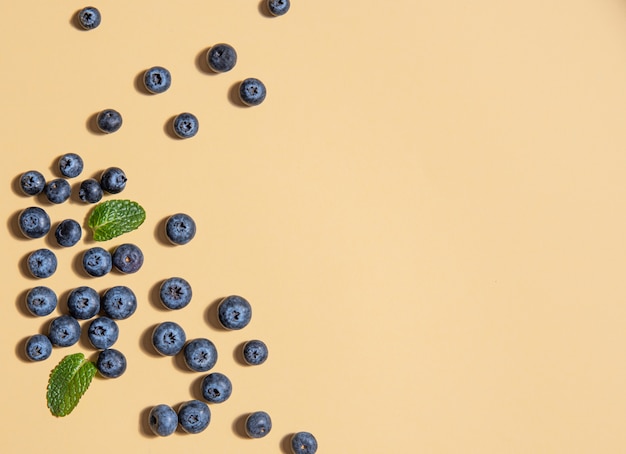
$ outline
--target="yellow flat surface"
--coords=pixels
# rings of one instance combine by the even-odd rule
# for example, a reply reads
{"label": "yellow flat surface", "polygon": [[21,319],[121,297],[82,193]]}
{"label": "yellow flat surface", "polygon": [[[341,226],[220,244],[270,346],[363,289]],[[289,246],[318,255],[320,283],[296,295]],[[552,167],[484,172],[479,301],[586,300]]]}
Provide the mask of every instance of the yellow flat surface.
{"label": "yellow flat surface", "polygon": [[[284,17],[268,18],[257,1],[106,1],[93,3],[103,14],[101,27],[85,33],[72,23],[81,2],[4,2],[0,20],[0,133],[3,233],[0,237],[3,302],[0,323],[0,452],[289,453],[286,441],[295,430],[315,433],[322,453],[626,453],[626,278],[626,4],[620,0],[497,1],[493,0],[298,1]],[[91,207],[75,199],[57,206],[20,195],[15,182],[24,170],[38,169],[48,178],[57,177],[56,160],[67,151],[82,155],[86,169],[73,186],[113,165],[125,169],[129,179],[122,197],[137,201],[147,209],[147,221],[137,230],[102,244],[109,249],[127,241],[143,249],[146,263],[137,274],[88,278],[80,271],[80,254],[94,244],[88,233],[74,248],[60,249],[51,237],[27,241],[16,229],[16,213],[32,204],[46,208],[54,224],[69,217],[84,223]],[[51,317],[36,318],[25,312],[24,292],[42,283],[59,293],[57,315],[65,312],[69,290],[86,284],[101,292],[114,285],[130,285],[140,300],[136,314],[120,323],[118,347],[129,359],[126,374],[115,380],[96,378],[74,412],[65,418],[53,418],[45,405],[48,372],[69,352],[95,356],[85,339],[38,364],[25,361],[22,350],[26,337],[46,330]],[[230,376],[234,389],[229,401],[211,406],[212,422],[204,433],[156,438],[146,429],[147,413],[153,405],[199,398],[200,373],[186,371],[180,359],[156,356],[148,341],[152,326],[168,319],[182,324],[189,338],[209,337],[220,354],[215,369]],[[231,293],[245,296],[253,306],[253,320],[244,330],[229,332],[215,327],[215,302]],[[193,302],[181,312],[160,309],[155,293],[161,280],[176,275],[186,278],[194,288]],[[163,243],[163,221],[177,211],[191,214],[199,229],[191,244],[174,248]],[[23,264],[27,253],[42,246],[52,248],[59,258],[59,270],[47,280],[30,279]],[[202,61],[208,46],[227,41],[238,50],[238,64],[229,74],[210,74]],[[269,90],[266,102],[246,109],[233,101],[233,87],[246,76],[262,79]],[[156,64],[172,71],[172,88],[162,95],[148,96],[138,84],[139,74]],[[253,441],[242,436],[241,419],[256,409],[270,413],[274,427],[267,437]],[[265,340],[271,352],[268,361],[258,368],[241,365],[237,351],[243,341],[254,338]],[[176,140],[167,129],[172,116],[188,110],[200,119],[200,132],[193,139]],[[116,108],[124,117],[122,129],[111,135],[96,134],[89,126],[95,112]]]}

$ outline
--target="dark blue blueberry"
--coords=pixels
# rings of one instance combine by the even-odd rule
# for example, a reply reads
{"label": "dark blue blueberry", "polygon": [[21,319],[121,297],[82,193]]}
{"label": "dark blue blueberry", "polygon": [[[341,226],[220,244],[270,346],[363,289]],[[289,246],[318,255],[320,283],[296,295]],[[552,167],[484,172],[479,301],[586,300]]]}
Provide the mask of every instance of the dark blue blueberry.
{"label": "dark blue blueberry", "polygon": [[40,334],[35,334],[27,339],[25,349],[26,355],[30,360],[35,361],[42,361],[46,359],[51,356],[52,350],[52,344],[50,340],[47,336]]}
{"label": "dark blue blueberry", "polygon": [[103,195],[103,190],[101,186],[100,182],[93,178],[89,178],[81,182],[79,189],[79,197],[81,201],[88,203],[97,203],[102,199]]}
{"label": "dark blue blueberry", "polygon": [[46,316],[52,313],[56,309],[58,301],[57,296],[53,290],[44,286],[37,286],[32,288],[27,292],[25,300],[26,300],[26,305],[29,312],[36,316]]}
{"label": "dark blue blueberry", "polygon": [[66,201],[70,197],[71,193],[71,187],[68,181],[62,178],[58,178],[52,180],[47,183],[44,189],[44,193],[47,199],[52,203],[56,204],[60,204]]}
{"label": "dark blue blueberry", "polygon": [[69,313],[70,315],[79,320],[87,320],[97,315],[100,310],[100,295],[93,288],[86,286],[81,286],[72,290],[69,295],[67,302]]}
{"label": "dark blue blueberry", "polygon": [[165,92],[171,85],[171,75],[169,71],[165,68],[159,66],[155,66],[148,69],[144,74],[144,84],[147,90],[152,93],[157,94]]}
{"label": "dark blue blueberry", "polygon": [[238,330],[247,326],[251,319],[252,312],[250,303],[243,297],[235,295],[231,295],[223,299],[218,306],[218,319],[220,323],[224,328],[232,330]]}
{"label": "dark blue blueberry", "polygon": [[103,172],[101,176],[100,182],[101,186],[104,191],[112,194],[116,194],[121,192],[125,189],[127,181],[127,177],[125,173],[121,168],[115,167],[110,167]]}
{"label": "dark blue blueberry", "polygon": [[207,428],[210,422],[211,414],[209,407],[206,403],[194,399],[183,403],[179,406],[178,413],[178,421],[182,429],[186,432],[192,434],[196,434],[201,432]]}
{"label": "dark blue blueberry", "polygon": [[102,349],[110,348],[117,340],[119,336],[119,328],[116,322],[112,319],[101,315],[100,317],[96,318],[89,324],[88,331],[88,337],[90,342],[95,348]]}
{"label": "dark blue blueberry", "polygon": [[179,213],[171,216],[166,220],[165,231],[167,237],[172,244],[182,245],[186,244],[192,240],[196,233],[196,225],[194,220],[188,215],[183,213]]}
{"label": "dark blue blueberry", "polygon": [[167,279],[161,284],[159,294],[161,303],[168,309],[176,310],[184,308],[190,303],[192,296],[192,289],[189,283],[185,279],[177,277],[174,277]]}
{"label": "dark blue blueberry", "polygon": [[290,7],[290,0],[267,0],[267,6],[270,13],[275,16],[280,16],[286,14]]}
{"label": "dark blue blueberry", "polygon": [[82,230],[80,224],[76,221],[72,219],[66,219],[59,223],[55,231],[55,236],[57,243],[61,246],[65,247],[69,247],[73,246],[79,242],[82,236]]}
{"label": "dark blue blueberry", "polygon": [[39,171],[31,170],[24,173],[20,178],[20,187],[23,193],[27,195],[32,196],[39,194],[43,191],[46,183],[45,178]]}
{"label": "dark blue blueberry", "polygon": [[82,261],[84,270],[91,276],[98,277],[104,276],[112,270],[112,258],[109,252],[101,247],[92,247],[84,252]]}
{"label": "dark blue blueberry", "polygon": [[131,274],[137,272],[142,266],[144,261],[144,257],[143,253],[139,247],[130,243],[126,243],[118,246],[114,251],[112,256],[113,266],[121,272],[127,274]]}
{"label": "dark blue blueberry", "polygon": [[19,216],[18,223],[21,232],[28,238],[40,238],[44,236],[49,232],[51,225],[50,219],[46,211],[39,207],[28,207],[21,211]]}
{"label": "dark blue blueberry", "polygon": [[97,126],[99,130],[107,134],[117,132],[121,127],[123,122],[121,114],[115,110],[111,109],[107,109],[98,113],[96,120]]}
{"label": "dark blue blueberry", "polygon": [[150,411],[148,420],[149,426],[156,436],[168,436],[175,432],[175,431],[178,426],[178,416],[175,410],[168,405],[160,404],[153,407]]}
{"label": "dark blue blueberry", "polygon": [[249,106],[256,106],[262,103],[266,97],[267,91],[265,85],[259,80],[255,78],[247,78],[240,83],[239,94],[241,101],[245,104]]}
{"label": "dark blue blueberry", "polygon": [[215,372],[204,377],[201,384],[201,389],[204,399],[211,403],[222,403],[230,397],[232,393],[232,384],[229,378],[223,374]]}
{"label": "dark blue blueberry", "polygon": [[37,278],[47,278],[53,275],[57,268],[57,259],[55,254],[50,250],[46,248],[42,248],[32,252],[28,257],[27,261],[28,269],[33,276]]}
{"label": "dark blue blueberry", "polygon": [[110,348],[102,350],[99,354],[96,362],[96,366],[99,372],[103,377],[110,378],[116,378],[122,375],[126,371],[127,365],[127,361],[124,355],[120,351]]}
{"label": "dark blue blueberry", "polygon": [[120,320],[128,318],[136,312],[137,304],[137,300],[135,295],[131,289],[125,286],[116,286],[107,290],[104,294],[101,300],[101,304],[106,315],[111,318],[116,320]]}
{"label": "dark blue blueberry", "polygon": [[79,322],[73,317],[69,315],[62,315],[54,319],[53,319],[49,327],[49,332],[48,336],[52,344],[59,347],[66,347],[71,346],[77,343],[80,337],[81,328]]}
{"label": "dark blue blueberry", "polygon": [[95,28],[99,26],[101,22],[101,15],[98,9],[94,7],[89,6],[84,8],[79,11],[77,16],[79,25],[86,30],[90,30]]}
{"label": "dark blue blueberry", "polygon": [[152,334],[152,343],[156,351],[161,354],[167,356],[173,356],[179,353],[184,347],[186,340],[186,334],[181,326],[174,322],[163,322],[155,327]]}
{"label": "dark blue blueberry", "polygon": [[216,363],[218,355],[216,347],[210,340],[203,338],[197,338],[187,343],[183,350],[183,356],[185,364],[193,371],[200,372],[205,372],[211,369]]}
{"label": "dark blue blueberry", "polygon": [[265,362],[268,356],[268,349],[265,343],[259,340],[251,340],[246,342],[243,346],[243,356],[246,363],[250,365],[259,365]]}
{"label": "dark blue blueberry", "polygon": [[235,67],[237,60],[237,54],[235,50],[231,45],[223,43],[216,44],[209,49],[207,53],[207,61],[209,68],[215,72],[227,72]]}
{"label": "dark blue blueberry", "polygon": [[305,431],[301,431],[293,434],[290,440],[291,449],[293,454],[316,454],[318,446],[316,438],[310,433]]}
{"label": "dark blue blueberry", "polygon": [[82,158],[78,154],[74,153],[68,153],[60,157],[58,164],[61,174],[65,177],[70,178],[74,178],[81,174],[83,170],[84,164]]}
{"label": "dark blue blueberry", "polygon": [[178,115],[174,118],[173,123],[173,129],[175,134],[180,138],[190,138],[196,135],[198,131],[199,127],[199,123],[197,117],[190,113],[185,112]]}
{"label": "dark blue blueberry", "polygon": [[271,431],[272,427],[272,422],[269,414],[263,411],[257,411],[248,415],[245,422],[245,430],[247,435],[251,438],[261,438],[267,435]]}

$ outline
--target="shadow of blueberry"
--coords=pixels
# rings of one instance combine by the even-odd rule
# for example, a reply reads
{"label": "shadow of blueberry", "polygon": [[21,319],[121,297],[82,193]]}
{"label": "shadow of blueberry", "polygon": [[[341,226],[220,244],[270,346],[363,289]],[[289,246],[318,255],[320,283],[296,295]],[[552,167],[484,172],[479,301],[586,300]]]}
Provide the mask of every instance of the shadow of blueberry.
{"label": "shadow of blueberry", "polygon": [[205,401],[204,397],[202,393],[202,383],[206,374],[202,374],[195,378],[191,383],[189,389],[190,396],[194,399]]}
{"label": "shadow of blueberry", "polygon": [[231,427],[234,434],[238,437],[248,439],[245,428],[245,424],[246,420],[249,415],[248,413],[241,415],[234,420]]}
{"label": "shadow of blueberry", "polygon": [[218,75],[219,73],[214,72],[209,66],[207,60],[207,54],[210,48],[210,46],[201,50],[196,56],[195,61],[195,65],[198,70],[203,73],[209,75]]}
{"label": "shadow of blueberry", "polygon": [[150,406],[145,408],[140,412],[139,417],[139,429],[140,433],[143,437],[150,438],[157,438],[158,436],[154,434],[150,427],[149,423],[149,419],[150,411],[154,407]]}
{"label": "shadow of blueberry", "polygon": [[184,140],[175,134],[173,124],[175,119],[177,115],[173,115],[163,124],[163,129],[166,135],[171,138],[178,141]]}
{"label": "shadow of blueberry", "polygon": [[165,234],[167,221],[170,216],[167,216],[160,221],[155,225],[154,236],[157,241],[163,245],[174,248],[178,246],[174,244],[167,238],[166,232]]}
{"label": "shadow of blueberry", "polygon": [[223,297],[215,300],[209,304],[205,314],[206,319],[209,325],[216,329],[220,331],[229,331],[223,327],[219,321],[218,314],[218,308],[219,304],[223,299]]}
{"label": "shadow of blueberry", "polygon": [[99,112],[96,112],[87,118],[86,123],[86,127],[89,132],[95,135],[107,135],[98,128],[97,119]]}
{"label": "shadow of blueberry", "polygon": [[240,97],[239,94],[239,90],[241,82],[242,81],[238,81],[230,87],[228,94],[228,99],[231,104],[238,107],[244,108],[248,108],[250,106],[248,106],[242,102]]}
{"label": "shadow of blueberry", "polygon": [[171,312],[171,310],[165,307],[161,302],[160,295],[160,291],[163,280],[160,280],[152,286],[149,292],[149,300],[152,306],[157,310],[161,312]]}
{"label": "shadow of blueberry", "polygon": [[286,435],[280,440],[280,448],[282,453],[287,454],[293,454],[293,452],[291,449],[291,439],[294,434],[290,433]]}
{"label": "shadow of blueberry", "polygon": [[23,235],[20,229],[19,225],[19,221],[20,213],[23,211],[20,209],[13,214],[7,221],[7,229],[11,235],[12,239],[25,242],[29,241],[29,239]]}
{"label": "shadow of blueberry", "polygon": [[236,362],[241,365],[250,367],[249,366],[251,365],[245,361],[243,353],[243,348],[247,341],[244,341],[237,345],[233,351],[233,357]]}
{"label": "shadow of blueberry", "polygon": [[136,76],[134,80],[134,87],[136,91],[142,94],[150,96],[154,94],[147,90],[144,83],[144,76],[146,72],[146,70],[141,70]]}
{"label": "shadow of blueberry", "polygon": [[275,17],[271,14],[267,5],[267,0],[261,0],[258,5],[258,10],[260,14],[264,16],[270,18]]}
{"label": "shadow of blueberry", "polygon": [[142,351],[152,357],[159,358],[164,357],[156,351],[152,343],[152,335],[154,330],[159,323],[155,323],[148,328],[144,332],[140,337],[139,345]]}
{"label": "shadow of blueberry", "polygon": [[30,289],[23,290],[16,298],[15,305],[17,310],[21,315],[32,318],[38,317],[30,313],[27,307],[26,302],[26,297]]}
{"label": "shadow of blueberry", "polygon": [[78,15],[80,11],[80,9],[75,11],[72,15],[69,20],[70,25],[80,31],[87,31],[87,30],[83,28],[80,24],[78,17]]}
{"label": "shadow of blueberry", "polygon": [[30,335],[25,337],[21,340],[18,343],[15,348],[15,354],[16,356],[21,362],[26,363],[34,363],[27,357],[26,352],[26,344],[28,340],[30,337]]}

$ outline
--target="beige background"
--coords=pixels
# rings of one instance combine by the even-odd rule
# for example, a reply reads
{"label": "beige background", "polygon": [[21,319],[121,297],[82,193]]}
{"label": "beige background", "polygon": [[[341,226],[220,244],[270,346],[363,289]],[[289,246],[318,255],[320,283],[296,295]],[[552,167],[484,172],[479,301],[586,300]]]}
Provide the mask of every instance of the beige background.
{"label": "beige background", "polygon": [[[82,2],[3,2],[0,24],[1,91],[0,130],[3,234],[0,241],[3,306],[0,327],[1,380],[0,445],[2,452],[109,452],[116,445],[124,452],[287,453],[285,439],[296,430],[309,430],[318,437],[321,453],[626,453],[626,329],[626,281],[623,276],[626,251],[626,3],[622,0],[496,0],[297,1],[286,16],[271,19],[259,10],[259,1],[95,1],[104,16],[100,28],[86,33],[71,23]],[[70,217],[84,221],[90,208],[76,200],[54,207],[18,194],[15,183],[20,173],[34,168],[53,178],[56,159],[67,151],[81,153],[87,168],[74,184],[113,165],[123,167],[130,179],[123,196],[141,202],[149,215],[141,229],[104,244],[107,248],[131,241],[143,248],[147,262],[138,274],[86,279],[75,264],[82,251],[93,245],[88,236],[77,247],[60,250],[48,239],[26,240],[16,233],[16,214],[31,203],[45,206],[54,222]],[[64,355],[78,351],[93,355],[84,340],[41,363],[26,363],[21,352],[25,337],[45,330],[49,321],[27,315],[22,302],[25,292],[37,283],[51,286],[61,297],[58,313],[65,311],[65,296],[76,285],[90,285],[101,291],[113,285],[131,285],[141,302],[133,318],[120,322],[119,348],[128,356],[128,372],[117,380],[96,379],[74,412],[66,418],[52,418],[45,405],[48,372]],[[176,404],[198,396],[199,375],[185,371],[178,360],[155,356],[146,340],[151,327],[163,320],[179,321],[190,337],[207,336],[215,342],[221,355],[215,369],[230,375],[235,389],[229,402],[212,406],[212,423],[203,434],[154,438],[145,429],[146,412],[156,403]],[[214,328],[215,301],[233,292],[249,298],[254,308],[253,322],[243,331],[227,332]],[[195,286],[192,304],[180,313],[160,310],[154,296],[160,280],[180,274]],[[195,216],[199,234],[188,247],[166,246],[160,232],[164,218],[179,210]],[[51,246],[59,257],[59,271],[43,283],[26,276],[23,258],[35,248]],[[229,74],[209,75],[201,60],[208,46],[227,41],[236,47],[240,61]],[[232,86],[249,75],[262,79],[269,89],[266,103],[246,109],[231,102]],[[171,70],[174,85],[163,95],[149,96],[137,88],[137,75],[154,64]],[[265,439],[252,440],[241,437],[241,417],[259,408],[272,414],[275,427]],[[173,139],[165,129],[170,117],[184,110],[195,113],[201,122],[199,135],[187,141]],[[235,351],[244,340],[265,339],[271,352],[267,363],[257,369],[240,365]],[[103,108],[117,108],[125,118],[121,131],[107,136],[91,132],[88,119]]]}

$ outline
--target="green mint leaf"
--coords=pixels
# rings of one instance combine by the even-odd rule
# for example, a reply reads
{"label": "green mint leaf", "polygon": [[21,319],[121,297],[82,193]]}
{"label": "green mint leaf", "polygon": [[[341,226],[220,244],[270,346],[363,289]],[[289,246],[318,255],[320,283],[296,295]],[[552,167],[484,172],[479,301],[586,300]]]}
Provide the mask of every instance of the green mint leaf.
{"label": "green mint leaf", "polygon": [[145,210],[136,202],[128,200],[110,200],[97,204],[91,213],[88,221],[88,225],[93,231],[93,236],[95,241],[106,241],[136,229],[143,223],[146,217]]}
{"label": "green mint leaf", "polygon": [[83,394],[85,393],[97,371],[96,365],[92,362],[87,360],[81,352],[64,357],[61,361],[52,371],[50,375],[47,390],[47,403],[51,413],[55,416],[66,416],[75,408]]}

